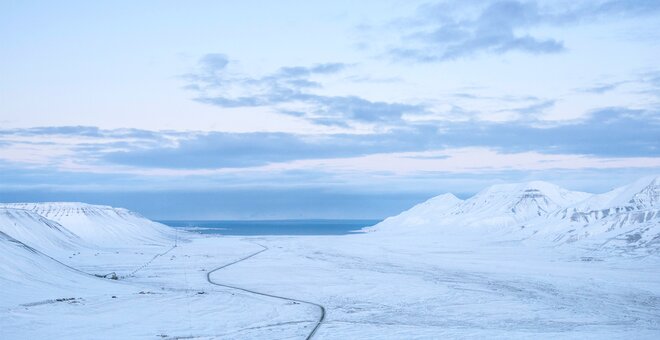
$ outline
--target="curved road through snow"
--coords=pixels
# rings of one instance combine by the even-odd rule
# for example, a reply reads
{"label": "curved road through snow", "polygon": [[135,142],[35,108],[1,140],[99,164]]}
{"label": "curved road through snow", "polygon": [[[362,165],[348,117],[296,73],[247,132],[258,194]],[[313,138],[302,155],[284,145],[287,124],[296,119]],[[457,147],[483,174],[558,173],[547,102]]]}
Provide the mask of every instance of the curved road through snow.
{"label": "curved road through snow", "polygon": [[211,278],[211,274],[217,271],[230,266],[246,260],[266,251],[270,249],[262,244],[254,243],[263,248],[256,252],[232,262],[216,268],[208,272],[206,276],[209,283],[214,285],[233,289],[254,294],[278,299],[288,301],[311,305],[319,308],[320,312],[319,318],[311,332],[310,332],[306,338],[307,340],[312,339],[323,322],[325,318],[325,307],[319,304],[312,302],[286,297],[265,293],[231,285],[214,282]]}

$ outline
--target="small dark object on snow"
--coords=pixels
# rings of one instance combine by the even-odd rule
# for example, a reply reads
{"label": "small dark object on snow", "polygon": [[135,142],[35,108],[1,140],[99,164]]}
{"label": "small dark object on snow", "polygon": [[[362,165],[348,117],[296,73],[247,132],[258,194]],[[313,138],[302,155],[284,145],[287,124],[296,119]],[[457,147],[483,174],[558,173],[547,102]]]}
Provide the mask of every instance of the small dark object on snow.
{"label": "small dark object on snow", "polygon": [[118,277],[115,272],[110,272],[112,273],[109,273],[103,276],[105,278],[114,280],[118,280]]}
{"label": "small dark object on snow", "polygon": [[204,291],[200,291],[198,292],[196,293],[200,295],[205,294],[205,292]]}
{"label": "small dark object on snow", "polygon": [[113,295],[111,298],[116,299],[117,297]]}

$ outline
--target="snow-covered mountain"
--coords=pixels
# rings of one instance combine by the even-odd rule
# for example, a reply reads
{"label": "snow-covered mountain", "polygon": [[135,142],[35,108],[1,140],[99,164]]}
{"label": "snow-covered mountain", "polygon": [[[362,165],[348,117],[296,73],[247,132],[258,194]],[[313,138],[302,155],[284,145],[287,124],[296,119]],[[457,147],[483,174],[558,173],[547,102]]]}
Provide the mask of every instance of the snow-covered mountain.
{"label": "snow-covered mountain", "polygon": [[0,231],[4,234],[42,252],[54,255],[64,252],[69,253],[90,246],[79,237],[58,223],[50,220],[30,210],[11,208],[0,208]]}
{"label": "snow-covered mountain", "polygon": [[476,239],[487,242],[491,241],[522,240],[538,245],[552,245],[573,244],[584,249],[612,251],[622,253],[660,253],[660,176],[641,179],[633,183],[602,194],[591,194],[566,190],[550,183],[536,181],[524,183],[494,185],[465,200],[461,200],[450,194],[440,195],[365,230],[389,233],[418,233],[433,234],[440,238]]}
{"label": "snow-covered mountain", "polygon": [[639,180],[629,185],[623,186],[606,193],[594,195],[586,200],[559,210],[548,216],[547,221],[540,221],[535,225],[531,226],[536,236],[558,243],[573,243],[581,241],[588,247],[630,252],[644,248],[648,251],[655,252],[660,249],[660,177],[648,177]]}
{"label": "snow-covered mountain", "polygon": [[396,216],[386,219],[369,230],[386,230],[408,228],[418,229],[423,228],[430,229],[439,228],[452,233],[467,233],[466,228],[486,228],[491,231],[503,231],[509,227],[516,226],[525,221],[547,215],[561,208],[588,198],[590,194],[566,190],[550,183],[538,181],[532,182],[494,185],[463,201],[450,194],[445,194],[435,197]]}
{"label": "snow-covered mountain", "polygon": [[[77,259],[77,265],[96,259],[92,254],[107,249],[117,250],[127,247],[144,250],[146,244],[155,244],[161,246],[170,246],[173,241],[174,233],[170,228],[154,222],[124,209],[78,203],[22,203],[20,204],[4,204],[0,209],[0,287],[3,287],[2,305],[10,305],[68,296],[73,291],[80,291],[89,287],[102,288],[108,285],[102,280],[73,268],[71,258],[72,254],[83,254],[84,259]],[[136,261],[144,261],[141,257]]]}
{"label": "snow-covered mountain", "polygon": [[415,227],[429,225],[436,223],[437,221],[441,221],[448,216],[449,212],[454,211],[459,204],[464,201],[449,193],[434,197],[407,210],[395,216],[386,219],[375,226],[371,227],[365,228],[366,231],[370,231],[396,229],[403,226],[410,227]]}
{"label": "snow-covered mountain", "polygon": [[49,202],[45,203],[20,203],[4,204],[3,208],[23,209],[33,212],[45,218],[56,222],[84,241],[99,246],[115,246],[141,244],[165,244],[171,243],[174,237],[174,231],[168,227],[145,218],[138,214],[125,209],[105,206],[71,202]]}
{"label": "snow-covered mountain", "polygon": [[467,226],[480,226],[503,227],[516,226],[523,222],[536,218],[548,215],[558,209],[583,200],[591,196],[587,193],[570,191],[550,183],[538,181],[523,183],[493,185],[459,205],[458,209],[451,214],[457,217],[455,221]]}
{"label": "snow-covered mountain", "polygon": [[585,213],[613,208],[617,208],[625,210],[640,210],[658,207],[660,203],[660,176],[656,177],[646,177],[638,180],[628,185],[623,186],[606,193],[594,195],[588,199],[569,208],[573,211]]}

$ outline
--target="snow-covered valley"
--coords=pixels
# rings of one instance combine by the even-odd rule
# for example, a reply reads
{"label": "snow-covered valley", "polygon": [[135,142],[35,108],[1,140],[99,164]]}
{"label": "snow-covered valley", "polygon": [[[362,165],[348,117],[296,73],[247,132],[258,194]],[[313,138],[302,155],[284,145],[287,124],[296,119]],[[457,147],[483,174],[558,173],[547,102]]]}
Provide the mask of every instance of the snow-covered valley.
{"label": "snow-covered valley", "polygon": [[0,338],[115,339],[141,338],[248,339],[349,339],[524,338],[659,338],[660,325],[660,179],[648,178],[600,195],[569,191],[545,182],[495,185],[464,201],[446,193],[352,236],[288,236],[234,237],[199,235],[171,229],[123,209],[74,203],[5,204],[0,207]]}

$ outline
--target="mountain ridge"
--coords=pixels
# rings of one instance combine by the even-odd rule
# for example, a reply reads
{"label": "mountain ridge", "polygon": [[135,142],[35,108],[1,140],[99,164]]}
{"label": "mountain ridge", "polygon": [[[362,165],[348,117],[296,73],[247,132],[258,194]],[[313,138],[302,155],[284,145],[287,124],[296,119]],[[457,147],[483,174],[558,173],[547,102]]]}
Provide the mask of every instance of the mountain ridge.
{"label": "mountain ridge", "polygon": [[657,253],[660,248],[660,176],[643,178],[600,195],[568,190],[547,182],[537,181],[518,183],[497,184],[486,188],[466,200],[453,201],[448,204],[436,204],[435,201],[446,203],[447,194],[434,197],[380,223],[365,230],[372,232],[395,233],[416,233],[435,234],[442,238],[466,238],[483,242],[513,241],[540,242],[544,245],[558,245],[579,243],[582,247],[592,249],[608,248],[617,252],[636,252]]}
{"label": "mountain ridge", "polygon": [[41,202],[39,203],[10,203],[0,204],[0,208],[11,209],[20,209],[33,212],[47,219],[57,223],[86,242],[99,246],[141,244],[170,244],[175,236],[171,228],[145,218],[139,214],[123,208],[118,208],[102,205],[95,205],[78,202]]}

